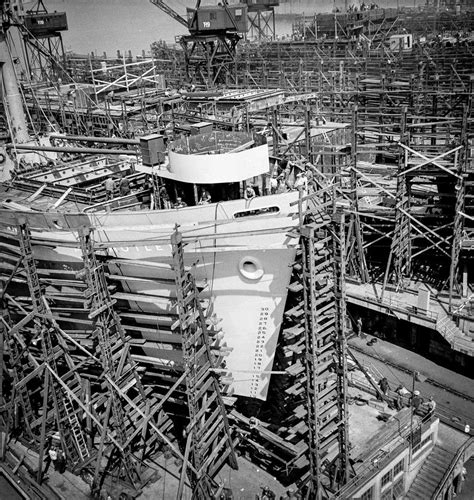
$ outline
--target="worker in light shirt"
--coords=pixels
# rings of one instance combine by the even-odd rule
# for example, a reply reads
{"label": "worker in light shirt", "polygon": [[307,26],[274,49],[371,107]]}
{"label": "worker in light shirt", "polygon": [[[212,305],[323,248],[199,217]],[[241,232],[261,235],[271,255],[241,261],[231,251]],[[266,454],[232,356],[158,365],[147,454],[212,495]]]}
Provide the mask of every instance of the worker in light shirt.
{"label": "worker in light shirt", "polygon": [[308,181],[306,176],[305,173],[301,172],[296,175],[296,179],[294,185],[294,189],[303,190],[303,191],[307,191],[307,189]]}

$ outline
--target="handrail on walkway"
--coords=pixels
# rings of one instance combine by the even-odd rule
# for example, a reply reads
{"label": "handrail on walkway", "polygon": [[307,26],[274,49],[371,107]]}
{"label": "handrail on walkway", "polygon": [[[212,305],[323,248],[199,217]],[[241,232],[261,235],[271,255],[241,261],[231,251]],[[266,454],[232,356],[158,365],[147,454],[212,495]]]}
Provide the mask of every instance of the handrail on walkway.
{"label": "handrail on walkway", "polygon": [[451,478],[453,472],[460,459],[463,459],[463,464],[466,460],[466,453],[471,446],[472,449],[468,458],[474,454],[474,436],[471,436],[468,440],[464,442],[453,458],[441,481],[437,487],[432,498],[437,499],[440,494],[441,494],[447,483]]}

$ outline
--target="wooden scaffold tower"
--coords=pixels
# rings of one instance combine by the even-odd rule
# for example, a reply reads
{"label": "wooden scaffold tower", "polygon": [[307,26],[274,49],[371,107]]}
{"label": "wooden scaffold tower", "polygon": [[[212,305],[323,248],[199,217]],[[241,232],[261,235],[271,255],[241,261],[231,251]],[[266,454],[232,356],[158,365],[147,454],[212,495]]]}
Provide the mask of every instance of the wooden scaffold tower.
{"label": "wooden scaffold tower", "polygon": [[[438,286],[449,291],[451,310],[453,295],[465,293],[461,291],[460,262],[465,218],[464,212],[470,198],[466,190],[469,185],[469,151],[467,137],[468,110],[465,106],[462,120],[446,119],[443,124],[433,120],[425,124],[421,119],[409,124],[406,107],[402,113],[399,162],[397,176],[397,187],[395,197],[395,224],[385,273],[382,297],[388,283],[392,281],[398,290],[403,290],[416,271],[416,266],[428,253],[448,262],[449,271]],[[420,197],[424,198],[425,210],[419,211]],[[457,134],[450,137],[445,130],[456,130]],[[435,141],[437,136],[444,136],[438,145]],[[433,186],[437,189],[431,191],[424,186]]]}
{"label": "wooden scaffold tower", "polygon": [[[135,495],[155,476],[153,462],[163,453],[171,453],[181,467],[178,498],[184,496],[187,476],[195,499],[219,498],[224,488],[214,479],[225,463],[237,469],[234,446],[220,385],[228,382],[229,377],[224,377],[223,352],[219,347],[220,331],[201,304],[200,293],[193,276],[184,265],[182,236],[177,232],[172,237],[172,243],[176,290],[176,320],[170,329],[182,337],[183,361],[178,367],[178,374],[165,394],[161,395],[151,386],[143,386],[140,368],[132,358],[130,339],[121,323],[102,260],[96,255],[97,247],[92,238],[92,228],[77,229],[78,240],[84,266],[75,274],[89,326],[86,340],[80,343],[60,327],[50,306],[47,288],[40,275],[34,255],[30,229],[26,221],[19,220],[17,230],[20,256],[1,292],[2,308],[0,336],[2,351],[2,373],[9,373],[13,381],[9,397],[2,390],[1,425],[5,435],[0,448],[2,459],[9,450],[9,437],[22,426],[33,450],[38,451],[38,465],[34,472],[37,488],[42,484],[52,442],[66,469],[80,475],[90,486],[92,495]],[[189,411],[181,416],[186,420],[183,436],[176,439],[177,421],[170,418],[167,407],[184,402]],[[20,302],[7,293],[13,278],[30,293]],[[9,356],[3,356],[3,345]]]}
{"label": "wooden scaffold tower", "polygon": [[[60,327],[51,311],[44,285],[40,280],[32,246],[32,236],[27,222],[19,220],[17,230],[21,258],[11,275],[24,275],[31,303],[24,306],[7,293],[9,282],[5,284],[2,294],[2,331],[9,354],[9,364],[14,384],[10,403],[4,406],[3,429],[7,437],[2,444],[1,456],[5,457],[9,437],[16,427],[23,426],[30,439],[30,447],[38,452],[35,488],[40,488],[52,443],[62,464],[61,468],[79,474],[91,486],[91,495],[99,495],[104,491],[111,496],[134,495],[155,475],[148,461],[167,449],[179,459],[184,459],[175,443],[167,437],[174,425],[163,409],[164,401],[158,399],[151,388],[144,388],[136,365],[131,357],[129,340],[125,335],[108,288],[103,265],[97,260],[90,229],[79,230],[79,239],[83,255],[84,268],[76,276],[85,282],[84,305],[92,322],[92,350],[83,346]],[[9,311],[11,307],[23,317],[13,326]]]}
{"label": "wooden scaffold tower", "polygon": [[188,473],[193,490],[193,499],[202,500],[220,498],[222,487],[215,482],[214,477],[226,461],[235,470],[237,465],[233,442],[219,383],[216,355],[211,350],[212,337],[218,333],[208,327],[200,301],[199,293],[193,276],[184,266],[184,249],[182,235],[176,230],[171,239],[176,284],[178,320],[173,329],[182,334],[183,359],[187,402],[189,413],[189,423],[185,430],[186,438],[186,445],[180,483],[180,493],[184,483],[184,474]]}
{"label": "wooden scaffold tower", "polygon": [[[94,457],[94,453],[89,444],[87,433],[81,421],[81,400],[85,383],[78,370],[78,363],[71,355],[67,339],[53,317],[40,282],[31,244],[31,234],[26,221],[18,220],[17,232],[21,257],[18,264],[12,272],[12,277],[21,270],[25,276],[32,306],[23,307],[5,292],[9,283],[4,287],[2,299],[16,302],[15,306],[22,312],[23,318],[13,326],[6,300],[2,303],[2,322],[6,345],[9,351],[10,366],[13,373],[14,385],[6,419],[5,433],[7,441],[13,427],[24,427],[38,450],[37,484],[41,484],[43,473],[43,459],[51,444],[52,437],[56,437],[58,448],[58,467],[77,471]],[[21,418],[17,412],[17,408],[21,408]],[[38,402],[42,393],[42,405]],[[1,456],[5,456],[4,448]]]}
{"label": "wooden scaffold tower", "polygon": [[[119,480],[124,481],[137,490],[147,482],[144,463],[151,453],[163,442],[177,455],[181,455],[166,435],[173,425],[151,388],[144,388],[136,365],[131,357],[129,340],[126,336],[118,315],[114,309],[115,301],[110,295],[103,266],[97,260],[90,230],[85,228],[79,231],[79,237],[84,266],[78,277],[83,279],[87,287],[85,293],[90,318],[93,322],[93,345],[102,370],[101,379],[105,380],[106,392],[95,400],[95,411],[101,412],[102,432],[98,449],[94,472],[93,491],[100,491],[100,485],[102,461],[106,462],[106,469]],[[106,438],[106,429],[116,437],[111,444]]]}
{"label": "wooden scaffold tower", "polygon": [[329,496],[347,481],[349,474],[346,347],[345,328],[346,314],[344,281],[345,263],[344,214],[337,212],[332,213],[333,187],[324,193],[316,195],[327,199],[322,204],[314,198],[310,200],[310,219],[301,228],[302,264],[302,277],[304,305],[305,354],[304,358],[306,385],[306,424],[308,428],[308,450],[309,472],[304,479],[306,499],[320,499]]}
{"label": "wooden scaffold tower", "polygon": [[467,207],[472,208],[471,196],[467,196],[467,185],[471,185],[468,179],[469,150],[467,133],[468,107],[466,106],[464,110],[460,139],[460,144],[454,149],[454,165],[456,178],[455,193],[455,207],[451,253],[451,259],[449,283],[449,310],[453,311],[453,296],[456,292],[466,296],[466,290],[461,289],[459,276],[460,272],[460,262],[462,245],[465,238],[465,213]]}
{"label": "wooden scaffold tower", "polygon": [[[45,435],[48,409],[53,408],[61,445],[70,467],[74,469],[90,458],[91,452],[87,443],[87,436],[85,430],[81,424],[79,414],[80,410],[76,400],[82,394],[84,383],[60,330],[51,313],[41,287],[31,244],[31,234],[28,226],[25,221],[18,226],[18,234],[24,269],[32,302],[32,309],[35,325],[35,337],[32,341],[37,340],[41,345],[44,378],[41,438],[40,445],[40,459],[44,453],[45,443]],[[32,415],[25,415],[27,419]]]}
{"label": "wooden scaffold tower", "polygon": [[399,174],[397,177],[397,183],[395,213],[395,222],[394,235],[391,243],[390,252],[385,275],[384,286],[390,277],[391,266],[393,263],[393,271],[397,287],[403,289],[404,285],[404,278],[409,277],[411,268],[411,220],[409,216],[410,192],[409,180],[403,175],[406,168],[407,160],[407,151],[403,149],[403,144],[408,143],[409,141],[406,134],[407,109],[405,107],[402,113],[400,140]]}
{"label": "wooden scaffold tower", "polygon": [[358,153],[357,146],[358,112],[357,106],[354,106],[352,113],[352,133],[350,153],[350,206],[351,210],[348,225],[346,240],[346,261],[348,268],[348,272],[353,276],[358,276],[363,284],[369,280],[369,276],[363,242],[363,234],[359,208],[359,204],[357,192],[358,185],[357,158]]}

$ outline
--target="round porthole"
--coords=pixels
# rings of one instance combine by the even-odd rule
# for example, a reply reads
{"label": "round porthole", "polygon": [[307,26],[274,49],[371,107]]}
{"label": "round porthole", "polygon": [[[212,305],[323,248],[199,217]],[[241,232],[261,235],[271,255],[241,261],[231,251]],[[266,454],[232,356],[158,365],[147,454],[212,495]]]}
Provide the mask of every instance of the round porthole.
{"label": "round porthole", "polygon": [[263,276],[264,272],[263,268],[259,260],[253,257],[248,256],[241,259],[239,263],[239,271],[242,276],[250,280],[258,280]]}

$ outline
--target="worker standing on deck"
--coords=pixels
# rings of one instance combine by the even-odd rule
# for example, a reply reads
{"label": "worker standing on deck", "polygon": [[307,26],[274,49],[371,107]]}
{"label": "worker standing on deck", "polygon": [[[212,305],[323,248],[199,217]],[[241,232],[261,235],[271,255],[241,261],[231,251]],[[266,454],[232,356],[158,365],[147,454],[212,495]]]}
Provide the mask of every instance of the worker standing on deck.
{"label": "worker standing on deck", "polygon": [[417,390],[415,390],[411,399],[411,405],[414,411],[416,412],[419,408],[422,403],[422,399],[420,396],[420,392]]}
{"label": "worker standing on deck", "polygon": [[278,173],[275,171],[272,176],[270,180],[270,193],[272,194],[276,194],[279,186]]}
{"label": "worker standing on deck", "polygon": [[385,395],[383,396],[387,396],[390,389],[390,387],[388,381],[386,377],[383,377],[379,382],[379,386],[381,390],[381,392]]}
{"label": "worker standing on deck", "polygon": [[123,196],[130,194],[130,185],[129,180],[125,177],[124,177],[120,180],[119,187],[120,195]]}
{"label": "worker standing on deck", "polygon": [[48,436],[46,440],[45,447],[45,456],[46,454],[45,463],[45,467],[42,473],[44,477],[47,472],[54,458],[54,462],[57,458],[57,454],[52,443],[52,437]]}
{"label": "worker standing on deck", "polygon": [[48,455],[49,459],[47,463],[47,468],[46,466],[45,472],[46,472],[50,463],[52,462],[56,471],[57,467],[58,453],[58,448],[54,447],[56,446],[51,446],[49,450],[48,451]]}
{"label": "worker standing on deck", "polygon": [[45,462],[46,466],[43,472],[44,476],[47,472],[52,462],[55,470],[61,473],[65,472],[66,461],[63,453],[61,449],[61,444],[60,437],[58,431],[47,438],[45,450],[46,454]]}
{"label": "worker standing on deck", "polygon": [[244,198],[248,200],[252,199],[256,197],[256,194],[254,188],[250,185],[248,185],[245,190],[244,197]]}
{"label": "worker standing on deck", "polygon": [[115,183],[112,177],[108,177],[105,181],[104,183],[106,194],[106,201],[113,199],[115,186]]}
{"label": "worker standing on deck", "polygon": [[171,207],[171,203],[169,195],[165,185],[164,184],[160,186],[158,194],[162,209],[170,209]]}
{"label": "worker standing on deck", "polygon": [[198,203],[198,205],[202,205],[211,203],[211,196],[210,194],[206,189],[202,190],[200,199]]}
{"label": "worker standing on deck", "polygon": [[307,191],[307,179],[305,173],[301,172],[296,175],[296,179],[294,185],[294,189],[303,190],[303,191]]}
{"label": "worker standing on deck", "polygon": [[434,414],[436,407],[436,402],[435,402],[433,397],[431,395],[430,398],[428,402],[427,401],[427,405],[429,412],[428,414],[430,415],[430,416]]}
{"label": "worker standing on deck", "polygon": [[183,201],[181,197],[177,197],[176,199],[176,203],[174,204],[173,208],[178,208],[176,209],[187,207],[187,204]]}
{"label": "worker standing on deck", "polygon": [[409,393],[409,392],[404,386],[400,384],[397,388],[396,391],[397,396],[396,403],[397,410],[401,410],[405,405],[405,399]]}
{"label": "worker standing on deck", "polygon": [[358,337],[360,337],[362,332],[362,321],[361,317],[358,317],[356,323],[356,333]]}

